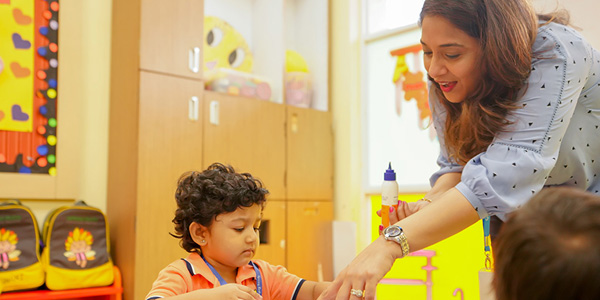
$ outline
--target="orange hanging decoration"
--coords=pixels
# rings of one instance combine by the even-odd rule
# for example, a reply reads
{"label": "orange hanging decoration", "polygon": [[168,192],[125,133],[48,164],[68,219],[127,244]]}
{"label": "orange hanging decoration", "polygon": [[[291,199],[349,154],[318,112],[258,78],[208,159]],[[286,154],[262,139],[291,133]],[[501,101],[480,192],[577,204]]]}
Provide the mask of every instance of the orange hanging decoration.
{"label": "orange hanging decoration", "polygon": [[415,66],[421,66],[416,56],[422,49],[420,44],[411,46],[391,51],[390,54],[397,57],[397,60],[393,80],[397,87],[396,102],[398,115],[400,115],[401,109],[401,100],[403,97],[405,101],[415,100],[419,114],[419,122],[418,126],[422,129],[426,128],[431,118],[431,113],[428,101],[428,92],[426,83],[424,79],[424,73],[420,71],[412,72],[406,62],[406,55],[412,53],[415,58]]}

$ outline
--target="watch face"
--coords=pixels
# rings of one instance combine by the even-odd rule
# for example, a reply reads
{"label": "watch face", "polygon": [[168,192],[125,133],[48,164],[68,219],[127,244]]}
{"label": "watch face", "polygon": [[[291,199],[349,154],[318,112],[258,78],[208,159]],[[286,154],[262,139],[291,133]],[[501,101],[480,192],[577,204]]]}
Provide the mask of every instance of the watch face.
{"label": "watch face", "polygon": [[402,231],[402,230],[400,227],[396,226],[391,226],[387,228],[386,227],[384,234],[389,237],[399,236]]}

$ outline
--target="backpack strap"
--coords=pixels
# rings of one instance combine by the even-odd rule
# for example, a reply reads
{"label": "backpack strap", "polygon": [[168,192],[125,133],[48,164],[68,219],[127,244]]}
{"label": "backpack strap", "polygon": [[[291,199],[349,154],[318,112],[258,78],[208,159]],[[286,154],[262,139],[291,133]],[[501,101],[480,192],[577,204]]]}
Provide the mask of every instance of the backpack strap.
{"label": "backpack strap", "polygon": [[17,199],[9,199],[11,200],[6,200],[0,203],[0,206],[17,205],[22,205],[22,203]]}
{"label": "backpack strap", "polygon": [[80,199],[81,200],[78,200],[72,205],[77,206],[89,206],[85,201]]}

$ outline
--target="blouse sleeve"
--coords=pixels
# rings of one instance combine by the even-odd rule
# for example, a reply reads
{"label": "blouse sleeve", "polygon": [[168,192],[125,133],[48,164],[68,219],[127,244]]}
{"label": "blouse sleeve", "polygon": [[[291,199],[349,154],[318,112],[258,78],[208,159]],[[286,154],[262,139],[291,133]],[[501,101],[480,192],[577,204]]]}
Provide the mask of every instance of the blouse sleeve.
{"label": "blouse sleeve", "polygon": [[505,215],[524,204],[530,197],[542,189],[551,171],[555,166],[562,140],[570,121],[590,68],[586,61],[591,54],[591,50],[579,36],[571,28],[552,23],[540,28],[534,47],[534,58],[532,62],[532,70],[525,87],[517,104],[518,108],[508,117],[511,123],[506,130],[497,135],[486,151],[471,159],[465,166],[462,172],[461,181],[456,187],[470,202],[482,219],[493,214],[504,220]]}
{"label": "blouse sleeve", "polygon": [[[446,110],[440,103],[437,96],[434,92],[430,92],[429,95],[429,105],[433,108],[432,112],[433,124],[435,130],[440,144],[440,153],[437,159],[437,165],[440,167],[439,170],[432,174],[429,180],[432,187],[433,187],[436,181],[443,175],[447,173],[461,173],[463,169],[463,166],[457,163],[451,162],[448,156],[445,146],[444,130],[443,130],[446,117]],[[432,91],[432,83],[428,81],[428,89]]]}
{"label": "blouse sleeve", "polygon": [[[444,144],[444,140],[443,123],[442,123],[445,118],[445,111],[441,106],[434,110],[434,116],[433,114],[434,125],[438,139],[440,143],[440,153],[437,159],[437,165],[440,167],[439,170],[432,174],[430,178],[430,185],[433,187],[436,181],[443,175],[447,173],[459,173],[463,171],[463,166],[459,164],[450,161]],[[431,101],[435,96],[431,95],[435,93],[430,93],[430,104],[437,103],[435,100]]]}

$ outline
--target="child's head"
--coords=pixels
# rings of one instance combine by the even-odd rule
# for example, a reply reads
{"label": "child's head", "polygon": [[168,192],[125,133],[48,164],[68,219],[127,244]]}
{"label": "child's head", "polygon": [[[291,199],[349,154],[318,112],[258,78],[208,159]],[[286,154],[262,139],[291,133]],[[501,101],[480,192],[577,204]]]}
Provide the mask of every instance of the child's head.
{"label": "child's head", "polygon": [[600,197],[572,188],[549,188],[543,190],[520,209],[514,212],[503,226],[494,246],[495,262],[495,275],[494,283],[497,300],[576,299],[600,299],[600,286],[597,281],[600,276]]}
{"label": "child's head", "polygon": [[268,192],[260,181],[247,173],[236,173],[233,167],[215,163],[202,172],[188,172],[183,174],[179,180],[176,194],[177,208],[173,222],[175,226],[176,237],[181,239],[180,244],[187,252],[203,252],[206,257],[212,253],[216,255],[229,255],[222,252],[232,252],[229,257],[240,251],[242,256],[250,255],[249,259],[253,256],[258,244],[258,235],[257,231]]}

